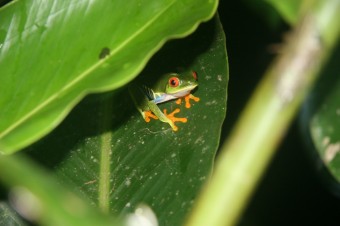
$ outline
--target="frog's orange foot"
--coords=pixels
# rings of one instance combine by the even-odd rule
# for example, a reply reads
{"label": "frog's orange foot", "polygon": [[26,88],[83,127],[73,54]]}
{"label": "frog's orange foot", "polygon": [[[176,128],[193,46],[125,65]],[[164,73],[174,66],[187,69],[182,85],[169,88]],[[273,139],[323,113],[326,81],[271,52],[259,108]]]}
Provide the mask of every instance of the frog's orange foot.
{"label": "frog's orange foot", "polygon": [[[190,108],[191,106],[190,101],[191,99],[195,101],[196,102],[200,101],[200,98],[193,96],[195,95],[189,94],[184,97],[185,102],[185,106],[186,108]],[[182,103],[182,99],[180,97],[177,101],[176,99],[176,104],[180,104]]]}
{"label": "frog's orange foot", "polygon": [[156,120],[159,118],[150,111],[146,111],[142,113],[144,113],[144,118],[146,122],[150,122],[150,118],[152,118]]}
{"label": "frog's orange foot", "polygon": [[178,128],[174,123],[176,122],[180,122],[185,123],[187,122],[187,118],[181,118],[175,117],[175,113],[176,114],[180,112],[180,109],[178,108],[176,109],[171,113],[167,114],[167,110],[165,108],[163,111],[166,117],[172,121],[173,123],[173,125],[172,127],[175,132],[176,130],[177,132]]}

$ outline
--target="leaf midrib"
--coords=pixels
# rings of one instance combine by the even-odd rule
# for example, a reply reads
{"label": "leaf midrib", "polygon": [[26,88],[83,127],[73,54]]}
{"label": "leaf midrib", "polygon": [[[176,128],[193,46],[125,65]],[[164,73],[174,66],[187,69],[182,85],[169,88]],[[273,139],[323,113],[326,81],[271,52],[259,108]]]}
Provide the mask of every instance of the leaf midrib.
{"label": "leaf midrib", "polygon": [[111,151],[112,137],[111,128],[112,120],[113,106],[110,101],[106,103],[103,103],[102,107],[102,111],[103,119],[99,121],[99,129],[102,133],[100,136],[100,141],[101,145],[100,150],[100,163],[99,172],[98,201],[98,205],[104,213],[109,213],[109,197],[111,188],[110,187],[111,172],[110,168],[112,149]]}

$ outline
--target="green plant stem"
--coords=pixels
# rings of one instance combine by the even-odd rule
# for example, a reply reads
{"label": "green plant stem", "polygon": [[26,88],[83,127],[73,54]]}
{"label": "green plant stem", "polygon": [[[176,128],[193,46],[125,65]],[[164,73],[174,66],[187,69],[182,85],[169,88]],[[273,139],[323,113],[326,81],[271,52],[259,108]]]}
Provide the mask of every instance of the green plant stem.
{"label": "green plant stem", "polygon": [[109,211],[109,204],[110,182],[110,170],[111,142],[111,133],[109,132],[105,132],[101,137],[102,146],[101,147],[101,159],[100,170],[99,191],[99,206],[104,213],[108,213]]}
{"label": "green plant stem", "polygon": [[104,132],[101,136],[101,146],[100,150],[101,152],[100,163],[99,184],[99,188],[98,195],[99,193],[98,202],[99,206],[101,210],[105,213],[109,213],[109,203],[110,185],[111,169],[110,171],[111,155],[111,145],[112,135],[109,129],[112,122],[111,118],[113,110],[112,109],[112,104],[104,102],[103,106],[103,110],[102,112],[104,116],[102,121],[100,130]]}
{"label": "green plant stem", "polygon": [[[314,82],[323,63],[338,39],[339,32],[338,28],[330,32],[323,25],[335,28],[334,22],[340,27],[337,13],[340,9],[340,5],[338,0],[324,1],[323,5],[318,2],[305,15],[301,20],[285,46],[282,53],[267,72],[264,78],[260,83],[230,137],[223,146],[213,176],[201,194],[186,225],[191,226],[203,226],[210,225],[219,226],[234,225],[240,215],[257,183],[267,166],[273,154],[294,116],[303,99]],[[326,21],[324,17],[325,9],[328,9]],[[333,8],[327,5],[332,4]]]}

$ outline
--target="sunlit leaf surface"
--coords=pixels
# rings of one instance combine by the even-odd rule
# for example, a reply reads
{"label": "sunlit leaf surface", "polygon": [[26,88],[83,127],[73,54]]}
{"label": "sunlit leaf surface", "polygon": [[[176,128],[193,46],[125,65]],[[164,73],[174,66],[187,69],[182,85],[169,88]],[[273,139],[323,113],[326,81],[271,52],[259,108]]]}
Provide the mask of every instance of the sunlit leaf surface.
{"label": "sunlit leaf surface", "polygon": [[211,18],[217,8],[217,1],[193,0],[134,0],[128,3],[123,0],[74,0],[70,1],[58,0],[51,1],[41,0],[14,1],[0,9],[0,152],[8,154],[32,143],[56,127],[71,109],[85,94],[118,88],[130,81],[140,72],[153,53],[169,38],[181,37],[193,31],[200,21]]}

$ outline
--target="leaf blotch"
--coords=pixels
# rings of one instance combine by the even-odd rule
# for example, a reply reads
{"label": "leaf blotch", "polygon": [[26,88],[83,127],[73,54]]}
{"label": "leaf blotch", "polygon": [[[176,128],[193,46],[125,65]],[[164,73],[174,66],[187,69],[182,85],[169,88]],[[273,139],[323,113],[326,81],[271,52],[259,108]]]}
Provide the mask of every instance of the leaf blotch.
{"label": "leaf blotch", "polygon": [[110,54],[110,49],[107,47],[103,47],[105,48],[101,48],[103,49],[101,50],[99,55],[99,59],[103,59]]}

